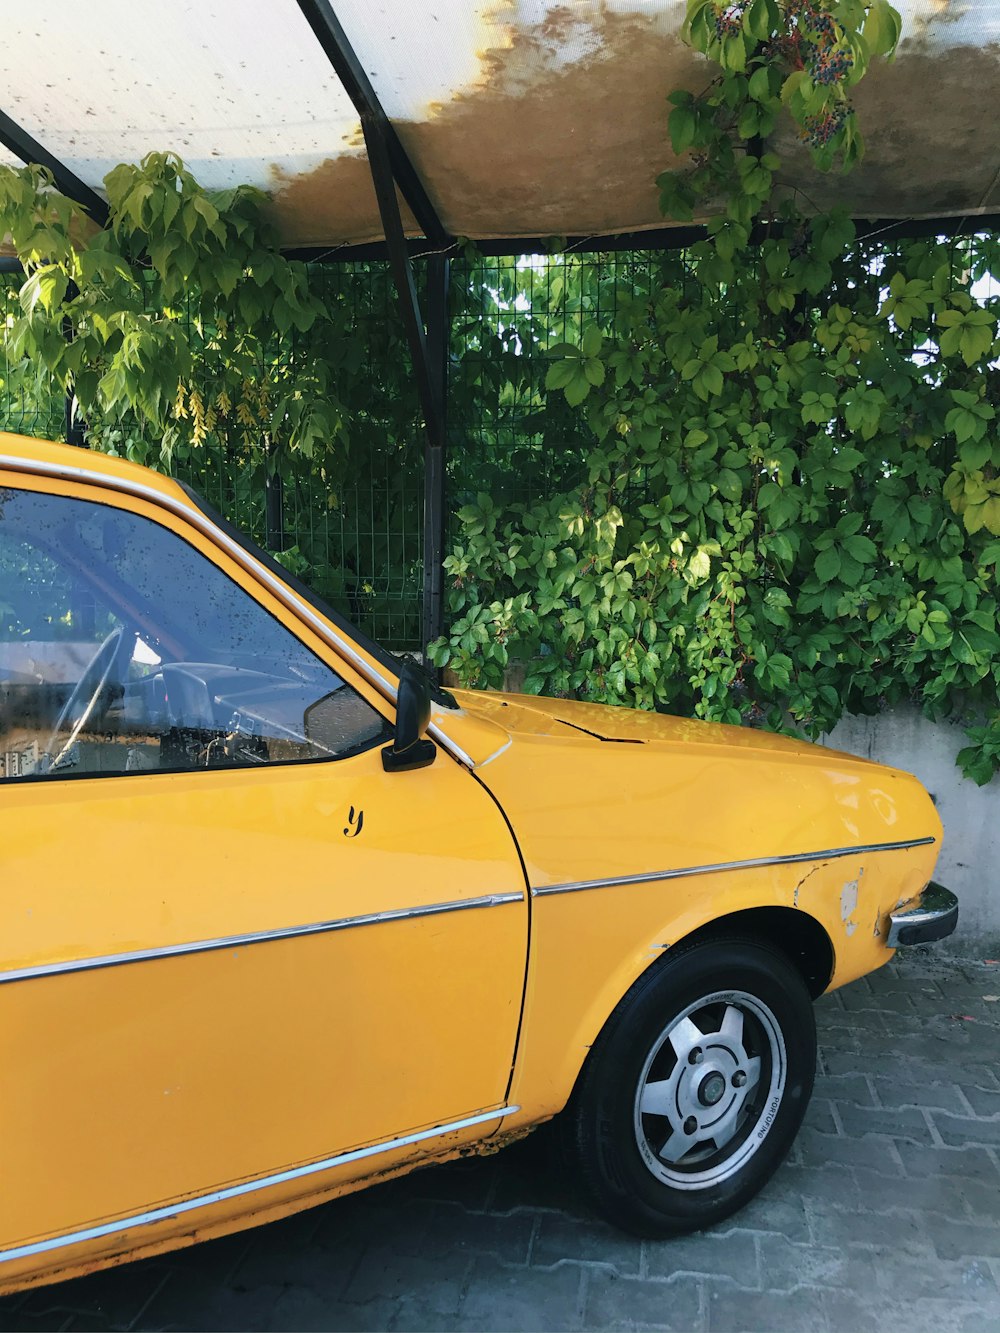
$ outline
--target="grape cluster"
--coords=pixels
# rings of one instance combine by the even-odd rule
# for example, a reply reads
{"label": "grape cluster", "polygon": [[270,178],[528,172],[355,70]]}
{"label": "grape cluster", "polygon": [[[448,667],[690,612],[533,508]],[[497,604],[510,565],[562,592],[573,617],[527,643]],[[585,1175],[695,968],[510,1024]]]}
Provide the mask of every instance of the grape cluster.
{"label": "grape cluster", "polygon": [[840,45],[841,35],[830,12],[822,0],[787,0],[786,13],[793,27],[795,48],[815,84],[828,86],[844,79],[854,65],[854,54]]}
{"label": "grape cluster", "polygon": [[724,6],[715,6],[715,16],[714,21],[716,38],[721,40],[742,31],[743,10],[746,6],[739,4]]}
{"label": "grape cluster", "polygon": [[841,128],[851,109],[850,104],[846,102],[838,102],[832,108],[821,115],[813,116],[806,119],[801,136],[814,148],[822,148],[828,145]]}
{"label": "grape cluster", "polygon": [[808,63],[808,71],[814,83],[818,85],[829,85],[840,81],[847,75],[854,63],[852,54],[848,51],[840,51],[833,49],[824,52],[817,47],[814,54]]}
{"label": "grape cluster", "polygon": [[824,36],[833,36],[833,20],[826,8],[815,0],[786,0],[786,11],[790,19],[795,19],[799,21],[800,26],[804,26]]}

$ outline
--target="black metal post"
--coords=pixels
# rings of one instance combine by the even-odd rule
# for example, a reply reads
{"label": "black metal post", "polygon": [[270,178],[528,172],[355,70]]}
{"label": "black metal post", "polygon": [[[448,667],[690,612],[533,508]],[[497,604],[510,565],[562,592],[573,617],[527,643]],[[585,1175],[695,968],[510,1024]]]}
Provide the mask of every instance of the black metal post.
{"label": "black metal post", "polygon": [[448,297],[450,277],[450,260],[441,255],[434,255],[427,260],[427,352],[431,375],[440,407],[437,436],[428,429],[425,445],[424,508],[422,646],[426,654],[427,645],[443,633],[443,567],[446,519],[445,498],[447,430],[448,373],[450,340]]}
{"label": "black metal post", "polygon": [[[67,443],[82,448],[86,448],[86,423],[80,419],[78,411],[79,405],[72,388],[66,390],[64,402],[64,429]],[[62,322],[62,331],[64,339],[68,342],[73,342],[74,332],[72,321],[68,315],[64,315]],[[80,292],[75,282],[69,280],[64,298],[67,302],[75,300]]]}
{"label": "black metal post", "polygon": [[436,306],[434,329],[437,356],[432,356],[420,311],[411,262],[406,245],[387,150],[377,128],[363,121],[367,148],[404,327],[409,344],[425,426],[424,581],[422,639],[423,646],[442,632],[442,576],[444,507],[445,393],[447,345],[447,283],[450,265],[441,255],[429,259],[431,287],[431,304]]}
{"label": "black metal post", "polygon": [[367,150],[387,246],[389,262],[398,294],[400,311],[414,366],[420,403],[428,433],[436,441],[443,443],[444,436],[439,384],[431,374],[424,329],[410,260],[403,231],[392,171],[386,146],[378,127],[362,120]]}
{"label": "black metal post", "polygon": [[265,545],[268,550],[278,552],[284,550],[285,544],[283,490],[283,481],[279,472],[269,470],[265,480],[265,522],[266,530]]}

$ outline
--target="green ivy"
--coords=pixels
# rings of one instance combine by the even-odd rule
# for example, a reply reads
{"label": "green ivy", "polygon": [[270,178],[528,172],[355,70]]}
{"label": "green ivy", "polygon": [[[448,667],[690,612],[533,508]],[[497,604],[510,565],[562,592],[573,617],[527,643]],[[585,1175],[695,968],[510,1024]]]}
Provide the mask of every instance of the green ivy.
{"label": "green ivy", "polygon": [[659,179],[666,211],[682,219],[708,199],[720,200],[704,241],[663,263],[661,284],[586,330],[578,345],[553,347],[546,387],[584,415],[594,437],[584,485],[539,504],[501,507],[486,493],[461,509],[462,539],[446,561],[453,626],[431,651],[463,684],[500,686],[512,660],[527,663],[526,690],[820,734],[847,710],[865,714],[915,698],[929,715],[979,718],[957,760],[968,776],[985,783],[1000,766],[998,575],[1000,560],[1000,466],[997,298],[983,295],[1000,266],[997,239],[880,244],[859,239],[849,218],[836,212],[806,218],[773,191],[780,160],[763,142],[786,110],[825,167],[854,161],[862,149],[848,94],[873,56],[892,54],[899,34],[898,17],[888,4],[758,0],[729,6],[690,0],[689,39],[721,67],[703,95],[674,94],[669,128],[675,151],[692,153],[692,166]]}

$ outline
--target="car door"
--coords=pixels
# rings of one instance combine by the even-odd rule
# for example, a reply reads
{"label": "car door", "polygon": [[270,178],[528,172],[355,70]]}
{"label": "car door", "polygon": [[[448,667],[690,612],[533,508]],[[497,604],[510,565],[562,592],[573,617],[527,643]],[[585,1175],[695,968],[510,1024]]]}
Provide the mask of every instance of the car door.
{"label": "car door", "polygon": [[[157,506],[95,487],[0,474],[0,1066],[4,1070],[0,1135],[0,1247],[114,1221],[291,1168],[309,1186],[310,1163],[471,1119],[486,1133],[503,1107],[513,1058],[525,971],[527,911],[523,876],[511,835],[497,807],[468,771],[441,750],[430,768],[387,775],[379,752],[389,737],[392,707],[322,639],[193,527]],[[360,1151],[355,1175],[381,1165]]]}

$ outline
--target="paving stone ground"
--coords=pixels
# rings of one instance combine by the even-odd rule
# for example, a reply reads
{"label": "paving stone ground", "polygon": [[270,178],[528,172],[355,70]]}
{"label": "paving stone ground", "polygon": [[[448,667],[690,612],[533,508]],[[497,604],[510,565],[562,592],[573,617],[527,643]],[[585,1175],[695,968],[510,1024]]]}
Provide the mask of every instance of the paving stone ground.
{"label": "paving stone ground", "polygon": [[758,1199],[730,1222],[711,1232],[668,1242],[640,1242],[601,1223],[559,1169],[542,1132],[492,1158],[429,1169],[252,1232],[0,1301],[0,1330],[285,1330],[683,1330],[687,1333],[815,1333],[997,1333],[1000,1328],[1000,964],[949,959],[926,949],[899,956],[878,973],[819,1001],[820,1072],[808,1118],[787,1163]]}

